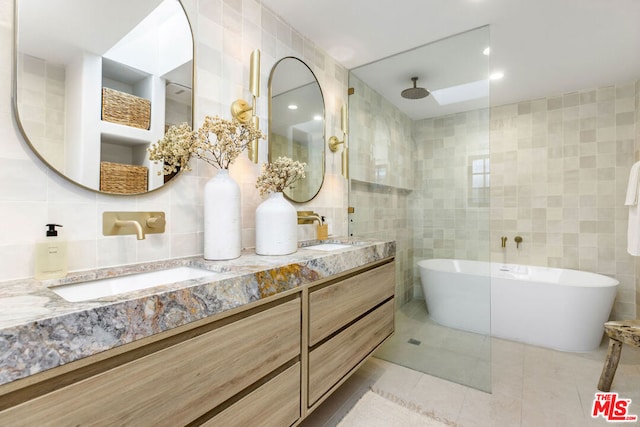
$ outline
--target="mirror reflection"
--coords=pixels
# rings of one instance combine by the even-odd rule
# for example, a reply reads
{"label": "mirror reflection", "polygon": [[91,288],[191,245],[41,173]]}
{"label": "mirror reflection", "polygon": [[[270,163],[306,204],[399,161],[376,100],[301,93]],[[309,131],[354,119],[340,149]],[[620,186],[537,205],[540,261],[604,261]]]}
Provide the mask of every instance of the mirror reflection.
{"label": "mirror reflection", "polygon": [[148,161],[147,147],[161,138],[170,125],[186,122],[192,124],[193,44],[192,32],[182,5],[178,0],[102,0],[101,5],[81,0],[15,0],[16,21],[15,48],[16,69],[14,87],[17,118],[25,137],[37,155],[52,168],[73,182],[92,190],[117,194],[138,194],[160,188],[167,179],[160,173],[162,166]]}
{"label": "mirror reflection", "polygon": [[272,69],[269,82],[270,107],[269,112],[269,161],[274,160],[282,155],[307,164],[305,170],[306,178],[297,181],[293,187],[284,191],[285,196],[295,202],[302,203],[313,199],[319,192],[324,179],[325,137],[324,133],[325,123],[324,101],[320,86],[314,74],[304,62],[294,57],[287,57],[280,60]]}

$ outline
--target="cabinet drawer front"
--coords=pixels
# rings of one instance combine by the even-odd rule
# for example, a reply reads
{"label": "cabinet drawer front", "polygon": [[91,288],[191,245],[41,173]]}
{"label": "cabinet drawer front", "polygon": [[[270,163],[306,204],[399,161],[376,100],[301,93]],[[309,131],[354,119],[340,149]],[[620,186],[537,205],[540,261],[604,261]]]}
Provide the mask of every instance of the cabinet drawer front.
{"label": "cabinet drawer front", "polygon": [[394,294],[395,290],[395,262],[392,262],[310,293],[309,298],[310,304],[309,319],[309,345],[312,346]]}
{"label": "cabinet drawer front", "polygon": [[146,356],[4,411],[0,415],[0,424],[29,426],[53,424],[58,426],[69,425],[183,425],[197,418],[296,356],[300,353],[300,298],[276,306]]}
{"label": "cabinet drawer front", "polygon": [[309,352],[309,406],[314,403],[355,366],[359,363],[378,345],[394,331],[394,300],[392,299],[383,305],[326,342]]}
{"label": "cabinet drawer front", "polygon": [[265,427],[280,427],[292,425],[300,416],[300,364],[299,362],[280,374],[202,425],[209,427],[221,426],[230,427],[244,427],[258,424]]}

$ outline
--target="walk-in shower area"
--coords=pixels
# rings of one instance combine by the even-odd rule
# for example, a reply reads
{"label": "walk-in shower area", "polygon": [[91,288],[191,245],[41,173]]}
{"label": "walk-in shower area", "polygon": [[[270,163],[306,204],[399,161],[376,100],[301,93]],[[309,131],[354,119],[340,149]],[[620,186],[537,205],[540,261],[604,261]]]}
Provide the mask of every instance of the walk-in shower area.
{"label": "walk-in shower area", "polygon": [[[512,101],[492,97],[489,90],[501,84],[491,54],[489,27],[481,27],[350,70],[349,124],[350,176],[350,232],[353,236],[390,238],[397,242],[396,334],[375,354],[378,358],[485,391],[491,391],[492,341],[485,325],[497,337],[564,351],[591,351],[598,347],[602,334],[602,323],[608,319],[636,319],[636,262],[627,252],[627,210],[623,202],[630,170],[638,151],[634,138],[639,115],[640,84],[636,79],[600,87],[570,88],[542,98]],[[424,286],[418,264],[425,260],[452,260],[459,276],[444,280],[444,289]],[[521,326],[556,342],[529,341],[503,329],[501,325],[514,325],[521,321]],[[477,283],[472,290],[451,286],[469,282],[461,262],[477,262],[483,272],[473,274]],[[534,287],[511,284],[507,293],[493,292],[513,278],[532,280],[535,275],[542,278]],[[440,314],[458,311],[470,325],[443,322]],[[579,335],[569,331],[571,323],[585,315]],[[593,274],[579,279],[582,288],[564,286],[580,273]],[[571,342],[556,325],[584,338]],[[551,312],[550,301],[558,302],[560,309]],[[557,313],[560,320],[543,327]],[[537,307],[548,315],[537,319]],[[509,294],[508,303],[500,299]]]}
{"label": "walk-in shower area", "polygon": [[[487,261],[491,258],[489,211],[490,166],[489,133],[489,27],[484,27],[432,43],[350,71],[349,85],[354,91],[349,98],[350,204],[355,210],[350,216],[350,233],[357,237],[382,236],[397,241],[397,290],[396,333],[376,354],[378,358],[490,392],[491,342],[486,332],[469,332],[441,325],[429,317],[417,264],[420,260],[437,258]],[[485,318],[489,319],[489,277],[485,276],[485,286],[477,289]]]}

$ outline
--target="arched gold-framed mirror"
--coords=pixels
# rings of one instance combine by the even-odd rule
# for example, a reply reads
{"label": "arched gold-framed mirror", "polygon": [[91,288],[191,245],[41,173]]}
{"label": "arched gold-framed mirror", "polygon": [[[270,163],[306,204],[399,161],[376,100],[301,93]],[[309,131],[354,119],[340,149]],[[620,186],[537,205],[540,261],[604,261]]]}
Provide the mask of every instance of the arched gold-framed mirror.
{"label": "arched gold-framed mirror", "polygon": [[278,61],[271,70],[269,81],[269,161],[274,160],[282,155],[307,164],[305,171],[306,177],[284,191],[285,196],[294,202],[303,203],[312,200],[319,192],[324,181],[325,165],[325,113],[323,93],[315,75],[305,62],[295,57],[285,57]]}
{"label": "arched gold-framed mirror", "polygon": [[192,29],[180,0],[104,0],[88,2],[81,0],[14,0],[14,72],[13,97],[16,119],[26,141],[37,156],[60,175],[86,189],[109,194],[142,194],[162,187],[170,178],[157,173],[163,166],[149,161],[147,147],[163,137],[165,131],[171,124],[193,123],[194,49]]}

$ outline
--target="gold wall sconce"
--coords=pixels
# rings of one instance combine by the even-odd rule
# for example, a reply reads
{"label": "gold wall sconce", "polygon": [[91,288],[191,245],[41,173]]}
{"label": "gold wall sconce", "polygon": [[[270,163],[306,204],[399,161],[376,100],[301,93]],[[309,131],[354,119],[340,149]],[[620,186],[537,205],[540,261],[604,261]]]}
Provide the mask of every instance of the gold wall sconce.
{"label": "gold wall sconce", "polygon": [[[247,101],[240,99],[233,102],[231,106],[231,113],[232,117],[245,124],[251,121],[255,128],[259,130],[259,118],[256,114],[256,109],[257,99],[260,95],[260,55],[261,53],[259,49],[255,49],[251,54],[250,59],[250,79],[249,86],[252,97],[252,104],[250,105]],[[258,138],[249,144],[248,151],[248,158],[254,163],[258,164]]]}
{"label": "gold wall sconce", "polygon": [[348,108],[347,104],[343,104],[341,111],[341,130],[343,134],[343,138],[341,142],[336,136],[331,136],[328,143],[330,151],[335,153],[338,149],[340,144],[343,144],[342,159],[342,172],[343,176],[347,179],[349,178],[348,157]]}

